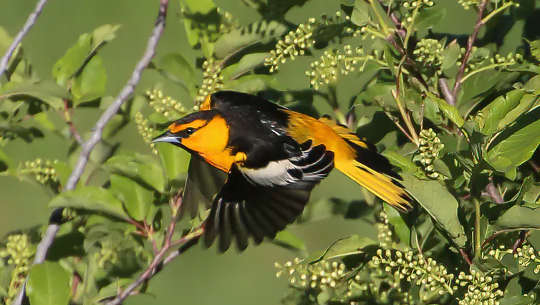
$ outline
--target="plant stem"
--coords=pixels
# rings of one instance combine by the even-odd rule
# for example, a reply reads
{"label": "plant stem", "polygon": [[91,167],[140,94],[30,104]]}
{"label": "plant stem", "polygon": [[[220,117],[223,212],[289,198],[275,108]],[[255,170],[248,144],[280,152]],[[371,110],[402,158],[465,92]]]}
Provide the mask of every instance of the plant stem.
{"label": "plant stem", "polygon": [[475,209],[475,226],[474,231],[475,235],[474,242],[474,253],[475,257],[479,257],[481,250],[481,240],[480,242],[481,236],[480,223],[481,217],[480,206],[480,202],[477,198],[473,198],[473,201]]}
{"label": "plant stem", "polygon": [[510,1],[509,1],[493,11],[481,20],[484,25],[486,23],[492,18],[496,15],[504,10],[509,7],[515,4]]}
{"label": "plant stem", "polygon": [[480,5],[478,11],[478,15],[476,23],[472,32],[468,39],[466,50],[465,54],[464,54],[462,62],[457,74],[456,79],[452,93],[454,100],[457,100],[457,95],[461,86],[463,82],[462,78],[463,78],[465,69],[472,51],[473,45],[477,38],[480,29],[484,24],[482,18],[485,10],[489,0],[483,0]]}

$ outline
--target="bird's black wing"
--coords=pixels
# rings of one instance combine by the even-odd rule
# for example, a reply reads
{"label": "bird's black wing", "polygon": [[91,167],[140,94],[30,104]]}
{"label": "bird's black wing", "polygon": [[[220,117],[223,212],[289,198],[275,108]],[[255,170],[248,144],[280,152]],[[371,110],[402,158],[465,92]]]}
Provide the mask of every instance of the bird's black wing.
{"label": "bird's black wing", "polygon": [[199,205],[208,208],[211,206],[214,195],[224,186],[228,174],[209,164],[202,158],[196,154],[192,154],[188,169],[188,173],[183,192],[182,210],[180,210],[181,216],[186,212],[189,213],[192,218],[196,216],[199,211]]}
{"label": "bird's black wing", "polygon": [[269,162],[266,167],[257,169],[249,169],[233,165],[225,184],[214,200],[211,210],[205,225],[205,243],[209,248],[217,237],[219,250],[223,252],[229,248],[235,238],[238,249],[242,250],[246,248],[250,237],[258,244],[266,237],[272,238],[288,224],[294,221],[302,212],[309,199],[310,193],[314,186],[327,176],[333,167],[333,152],[327,151],[323,145],[312,146],[310,141],[301,145],[301,154],[298,156],[276,161]]}

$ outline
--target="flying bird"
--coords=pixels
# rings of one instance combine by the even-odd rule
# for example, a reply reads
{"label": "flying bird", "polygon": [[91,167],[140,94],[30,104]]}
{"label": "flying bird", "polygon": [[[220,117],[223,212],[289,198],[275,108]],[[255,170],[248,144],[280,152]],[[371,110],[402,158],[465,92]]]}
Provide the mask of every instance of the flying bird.
{"label": "flying bird", "polygon": [[220,91],[208,96],[198,111],[173,122],[163,134],[155,138],[152,142],[168,142],[191,152],[193,159],[201,159],[210,166],[227,174],[225,182],[213,200],[209,215],[204,226],[204,240],[207,247],[211,246],[217,237],[219,251],[227,251],[234,239],[239,250],[247,248],[249,237],[258,245],[266,237],[272,238],[300,215],[308,201],[312,189],[335,168],[401,212],[406,212],[412,208],[411,199],[399,181],[400,177],[393,170],[388,160],[376,152],[375,147],[360,139],[355,133],[327,118],[317,119],[270,102],[258,96],[232,91]]}

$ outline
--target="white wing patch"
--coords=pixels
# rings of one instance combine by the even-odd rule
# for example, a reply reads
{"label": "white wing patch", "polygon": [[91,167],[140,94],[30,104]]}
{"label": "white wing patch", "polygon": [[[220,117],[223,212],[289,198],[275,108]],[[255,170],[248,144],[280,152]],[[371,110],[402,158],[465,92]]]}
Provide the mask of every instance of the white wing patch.
{"label": "white wing patch", "polygon": [[311,141],[302,144],[302,155],[286,159],[268,162],[268,165],[262,168],[252,169],[243,167],[239,167],[241,173],[250,183],[263,186],[285,186],[297,184],[301,184],[304,182],[314,182],[319,181],[326,177],[333,167],[333,153],[325,149],[324,145],[319,145],[312,148]]}

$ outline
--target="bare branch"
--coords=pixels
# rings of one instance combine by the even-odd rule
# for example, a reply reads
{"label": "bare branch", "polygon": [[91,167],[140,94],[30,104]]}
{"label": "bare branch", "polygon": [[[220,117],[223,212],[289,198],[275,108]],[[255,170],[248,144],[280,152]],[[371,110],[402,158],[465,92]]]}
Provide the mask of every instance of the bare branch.
{"label": "bare branch", "polygon": [[488,0],[483,0],[479,6],[478,11],[477,21],[471,34],[468,39],[466,50],[460,67],[457,74],[456,79],[452,93],[454,100],[456,100],[457,95],[462,84],[462,80],[465,72],[465,69],[472,51],[473,45],[477,38],[480,29],[484,24],[483,17],[486,7],[488,3]]}
{"label": "bare branch", "polygon": [[30,29],[35,24],[37,19],[41,13],[44,7],[48,0],[39,0],[34,10],[28,17],[24,25],[17,35],[0,61],[0,79],[8,68],[8,64],[16,49]]}
{"label": "bare branch", "polygon": [[439,81],[439,85],[442,93],[447,103],[453,106],[455,105],[455,98],[453,94],[448,85],[447,80],[446,78],[440,78]]}
{"label": "bare branch", "polygon": [[[65,191],[74,189],[83,173],[88,161],[89,156],[96,144],[101,141],[103,129],[133,92],[141,77],[142,72],[150,62],[155,53],[156,48],[165,26],[168,4],[169,0],[160,0],[159,12],[151,35],[148,41],[144,54],[137,64],[129,80],[115,100],[105,111],[97,121],[93,133],[88,140],[84,143],[76,165],[69,178],[64,189]],[[43,262],[49,249],[53,242],[58,230],[61,217],[62,209],[57,209],[51,213],[50,223],[44,236],[37,247],[36,253],[33,264],[38,264]],[[23,285],[19,294],[12,305],[20,305],[24,299],[25,289],[26,285]]]}

